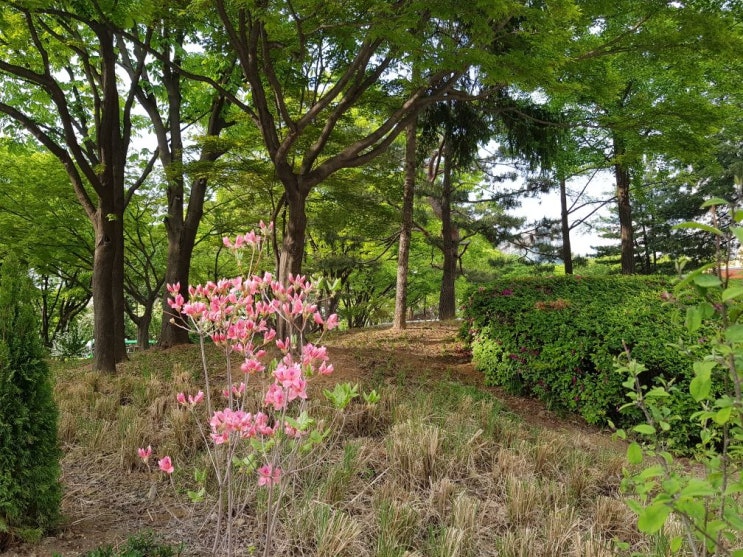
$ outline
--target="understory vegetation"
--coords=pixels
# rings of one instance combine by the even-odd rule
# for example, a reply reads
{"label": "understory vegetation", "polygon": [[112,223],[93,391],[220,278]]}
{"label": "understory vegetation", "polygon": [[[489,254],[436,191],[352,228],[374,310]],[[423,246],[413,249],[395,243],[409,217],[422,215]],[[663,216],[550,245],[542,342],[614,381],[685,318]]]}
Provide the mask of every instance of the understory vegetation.
{"label": "understory vegetation", "polygon": [[[610,420],[619,425],[635,425],[644,419],[638,411],[620,413],[619,409],[627,402],[624,377],[616,372],[616,358],[628,350],[647,368],[641,379],[646,386],[672,380],[677,386],[672,405],[673,411],[688,418],[697,408],[687,393],[692,376],[692,355],[677,348],[680,341],[703,348],[710,330],[702,329],[689,333],[684,324],[684,306],[669,302],[675,298],[672,280],[663,277],[615,276],[593,277],[561,276],[557,277],[511,279],[499,281],[473,291],[465,307],[465,333],[471,339],[474,365],[485,373],[488,384],[506,387],[509,392],[536,396],[554,408],[580,414],[589,423],[604,425]],[[690,429],[680,422],[671,434],[678,450],[692,449],[698,440],[690,437]],[[696,298],[690,292],[685,295],[687,305]]]}
{"label": "understory vegetation", "polygon": [[[405,367],[388,348],[410,350],[407,337],[377,339],[376,357],[364,363],[370,386],[383,396],[376,406],[355,399],[340,420],[330,404],[313,395],[309,411],[335,431],[321,452],[311,452],[288,480],[289,493],[279,511],[276,555],[471,556],[612,555],[617,541],[642,555],[665,555],[668,540],[678,525],[673,522],[654,536],[644,536],[636,529],[634,516],[618,493],[625,461],[624,446],[586,430],[586,434],[531,427],[509,412],[488,391]],[[208,469],[194,416],[177,404],[173,392],[194,390],[200,382],[197,349],[191,348],[136,354],[117,376],[107,376],[62,363],[57,370],[57,395],[61,412],[60,436],[64,445],[68,508],[83,493],[94,499],[97,491],[105,492],[106,513],[131,511],[138,521],[124,523],[131,529],[151,529],[168,542],[184,542],[184,555],[209,554],[214,500],[191,503],[184,495],[215,479],[192,476],[189,470]],[[245,554],[259,551],[267,493],[248,481],[249,506],[239,521],[238,545]],[[136,454],[146,440],[158,452],[170,454],[177,468],[171,480],[146,468]],[[338,334],[330,345],[360,346],[363,333]]]}

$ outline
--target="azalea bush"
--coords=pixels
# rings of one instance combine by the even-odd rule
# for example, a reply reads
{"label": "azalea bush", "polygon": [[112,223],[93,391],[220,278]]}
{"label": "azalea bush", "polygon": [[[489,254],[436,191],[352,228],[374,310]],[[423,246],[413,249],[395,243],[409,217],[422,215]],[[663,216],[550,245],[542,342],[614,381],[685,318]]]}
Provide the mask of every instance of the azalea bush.
{"label": "azalea bush", "polygon": [[[503,386],[512,392],[536,396],[555,408],[579,413],[590,423],[605,424],[609,418],[617,423],[632,424],[641,419],[639,411],[621,414],[618,409],[626,402],[621,378],[614,372],[614,361],[627,345],[648,369],[641,379],[647,384],[665,380],[687,385],[691,379],[691,357],[670,346],[681,338],[701,346],[707,336],[704,328],[691,334],[683,325],[683,306],[697,299],[694,294],[684,291],[673,295],[673,281],[664,277],[630,277],[620,276],[598,277],[561,276],[557,277],[501,280],[472,292],[465,308],[465,334],[471,341],[474,365],[483,371],[489,384]],[[683,397],[674,397],[675,411],[689,416],[694,410]],[[683,448],[692,432],[680,426],[674,433],[679,448]],[[663,303],[673,298],[679,305]]]}
{"label": "azalea bush", "polygon": [[[217,532],[213,549],[230,555],[234,553],[235,518],[244,512],[255,488],[265,488],[267,501],[265,555],[271,555],[272,538],[287,477],[293,473],[301,457],[323,441],[330,431],[318,426],[307,411],[307,384],[314,376],[331,374],[333,369],[324,346],[307,342],[306,337],[310,328],[333,329],[337,324],[337,315],[323,316],[313,298],[316,286],[302,276],[290,277],[288,285],[281,284],[269,273],[253,274],[269,227],[261,225],[261,231],[239,236],[233,241],[225,238],[225,245],[234,253],[239,264],[248,262],[246,275],[188,288],[188,301],[180,293],[180,284],[169,285],[170,306],[178,315],[174,319],[199,337],[205,388],[195,393],[178,393],[176,399],[184,409],[195,414],[204,442],[216,484]],[[225,364],[222,388],[215,388],[216,379],[210,375],[205,346],[208,339],[220,348]],[[187,492],[193,502],[201,502],[208,496],[206,471],[197,470],[193,473],[198,488]],[[349,387],[331,397],[336,407],[343,408],[357,393],[357,389]],[[177,465],[166,454],[157,460],[158,469],[172,477]],[[139,455],[148,465],[153,448],[139,448]],[[277,337],[277,328],[283,322],[290,334],[285,338]]]}

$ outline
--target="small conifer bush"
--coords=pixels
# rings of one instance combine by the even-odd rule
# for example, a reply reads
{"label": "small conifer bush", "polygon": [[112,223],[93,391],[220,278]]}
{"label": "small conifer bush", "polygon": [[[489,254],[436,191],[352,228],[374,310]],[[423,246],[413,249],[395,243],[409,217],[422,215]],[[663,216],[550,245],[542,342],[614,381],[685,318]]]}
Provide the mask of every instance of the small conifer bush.
{"label": "small conifer bush", "polygon": [[14,538],[37,538],[43,533],[53,528],[58,519],[61,499],[61,489],[59,481],[59,466],[60,452],[57,439],[57,409],[54,401],[50,372],[44,360],[44,350],[39,337],[37,315],[32,301],[35,291],[26,271],[14,256],[7,256],[0,267],[0,551]]}

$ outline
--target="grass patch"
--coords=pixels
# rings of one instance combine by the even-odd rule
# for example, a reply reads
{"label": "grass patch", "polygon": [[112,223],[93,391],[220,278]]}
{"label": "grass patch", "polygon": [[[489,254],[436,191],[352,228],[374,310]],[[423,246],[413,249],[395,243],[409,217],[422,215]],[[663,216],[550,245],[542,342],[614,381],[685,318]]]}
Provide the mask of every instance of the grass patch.
{"label": "grass patch", "polygon": [[[437,381],[374,381],[383,400],[375,407],[356,400],[340,422],[328,404],[314,397],[311,412],[335,431],[322,450],[298,457],[298,472],[286,476],[287,501],[280,510],[274,556],[315,555],[364,557],[518,555],[549,555],[604,556],[615,554],[614,539],[629,543],[632,553],[655,555],[663,543],[640,535],[617,489],[624,456],[609,449],[596,449],[575,433],[533,428],[518,420],[489,392],[448,379]],[[79,483],[96,482],[100,500],[90,513],[118,512],[120,522],[151,516],[158,539],[174,546],[185,539],[185,555],[209,554],[211,547],[210,529],[216,502],[208,493],[203,503],[191,504],[185,491],[196,489],[191,470],[209,467],[195,419],[174,402],[177,391],[195,392],[201,383],[196,347],[137,354],[116,375],[106,376],[57,364],[57,396],[61,409],[60,430],[66,454],[67,477]],[[237,542],[246,554],[262,554],[262,492],[245,496],[240,512]],[[171,454],[177,466],[173,487],[160,475],[149,470],[136,456],[136,448],[151,444],[158,454]],[[67,509],[73,508],[82,488],[69,491]],[[395,378],[394,372],[385,368],[384,375]]]}

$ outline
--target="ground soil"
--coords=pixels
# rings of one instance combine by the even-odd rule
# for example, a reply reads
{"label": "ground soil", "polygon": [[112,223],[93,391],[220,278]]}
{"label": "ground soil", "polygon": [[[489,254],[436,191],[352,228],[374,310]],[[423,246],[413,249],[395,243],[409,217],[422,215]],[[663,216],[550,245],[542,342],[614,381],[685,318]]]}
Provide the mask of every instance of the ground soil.
{"label": "ground soil", "polygon": [[[409,324],[405,331],[396,331],[383,327],[333,334],[324,339],[336,372],[327,381],[356,381],[382,385],[386,382],[419,383],[444,379],[457,381],[489,391],[504,404],[505,409],[532,425],[573,434],[585,444],[603,447],[616,444],[609,432],[587,425],[578,418],[555,413],[536,400],[509,395],[500,389],[485,386],[482,374],[473,368],[470,354],[456,336],[460,323],[417,322]],[[5,553],[8,557],[77,556],[105,544],[117,544],[133,533],[146,529],[156,530],[170,519],[166,511],[153,512],[151,502],[145,502],[147,487],[136,474],[105,474],[92,472],[99,468],[89,464],[105,455],[90,455],[87,462],[64,458],[62,479],[65,489],[63,508],[65,523],[55,536],[46,538],[35,544],[17,545]],[[186,540],[199,533],[181,532],[182,539]]]}

